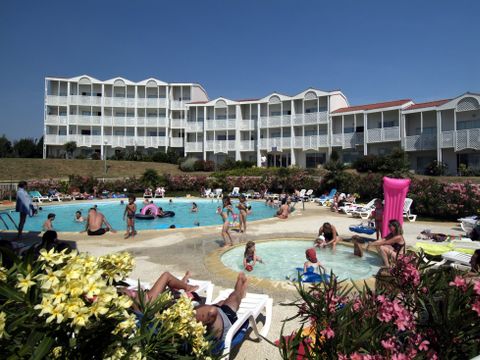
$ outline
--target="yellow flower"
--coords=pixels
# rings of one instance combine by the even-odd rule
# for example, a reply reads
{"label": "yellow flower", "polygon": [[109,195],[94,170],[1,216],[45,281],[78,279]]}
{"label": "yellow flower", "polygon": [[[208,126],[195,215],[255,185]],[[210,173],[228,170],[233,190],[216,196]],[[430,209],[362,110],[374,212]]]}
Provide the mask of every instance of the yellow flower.
{"label": "yellow flower", "polygon": [[98,301],[96,301],[89,307],[90,313],[90,315],[94,316],[97,318],[101,315],[105,315],[108,311],[109,309],[103,305],[103,304]]}
{"label": "yellow flower", "polygon": [[53,304],[58,304],[66,300],[67,298],[66,292],[66,288],[63,286],[61,287],[57,287],[53,289],[52,288],[52,292],[49,296],[53,302]]}
{"label": "yellow flower", "polygon": [[40,274],[35,277],[35,279],[40,281],[42,285],[41,286],[42,289],[48,290],[57,285],[60,281],[59,277],[62,276],[62,271],[53,271],[50,269],[46,269],[46,274]]}
{"label": "yellow flower", "polygon": [[81,299],[77,298],[73,298],[75,299],[69,299],[64,305],[64,314],[69,318],[74,318],[78,312],[79,312],[80,308],[84,306],[84,302]]}
{"label": "yellow flower", "polygon": [[5,334],[6,317],[6,313],[2,312],[0,312],[0,339],[2,339]]}
{"label": "yellow flower", "polygon": [[51,352],[52,357],[55,359],[60,358],[62,354],[62,350],[63,350],[61,346],[56,346],[58,347],[53,348]]}
{"label": "yellow flower", "polygon": [[135,315],[132,314],[125,320],[118,323],[116,327],[112,332],[112,334],[117,334],[122,333],[124,337],[127,337],[136,327],[136,319]]}
{"label": "yellow flower", "polygon": [[0,282],[6,282],[7,280],[7,269],[5,268],[0,266]]}
{"label": "yellow flower", "polygon": [[131,307],[133,303],[133,301],[128,296],[124,295],[120,296],[116,299],[116,305],[122,308],[126,308],[127,309]]}
{"label": "yellow flower", "polygon": [[79,327],[83,327],[88,323],[89,319],[89,312],[88,308],[84,307],[79,309],[79,310],[72,319],[72,326]]}
{"label": "yellow flower", "polygon": [[44,296],[41,303],[34,306],[34,309],[37,310],[41,310],[39,314],[39,316],[43,316],[45,314],[51,314],[53,311],[53,307],[51,302],[49,298]]}
{"label": "yellow flower", "polygon": [[34,285],[37,284],[33,281],[32,280],[32,276],[30,272],[26,277],[22,274],[18,274],[17,276],[18,280],[16,287],[20,289],[21,292],[27,293],[29,288]]}
{"label": "yellow flower", "polygon": [[[64,255],[62,255],[62,253],[55,252],[55,248],[52,248],[49,252],[45,249],[41,249],[40,251],[40,255],[38,259],[39,261],[43,261],[47,263],[45,264],[52,265],[58,265],[62,263],[64,259]],[[42,267],[45,268],[45,266]]]}
{"label": "yellow flower", "polygon": [[62,304],[58,304],[54,307],[52,307],[51,315],[46,319],[46,322],[47,324],[56,319],[57,324],[61,323],[63,321],[64,317],[63,313],[64,305]]}

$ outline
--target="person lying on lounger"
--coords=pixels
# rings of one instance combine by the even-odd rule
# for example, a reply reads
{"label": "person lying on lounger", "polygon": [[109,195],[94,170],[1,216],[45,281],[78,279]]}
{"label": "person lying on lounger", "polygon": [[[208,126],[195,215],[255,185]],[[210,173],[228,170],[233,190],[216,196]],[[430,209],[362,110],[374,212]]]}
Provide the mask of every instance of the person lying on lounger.
{"label": "person lying on lounger", "polygon": [[[94,207],[89,209],[88,215],[86,221],[86,226],[84,232],[86,231],[89,236],[98,236],[103,235],[110,230],[113,234],[116,232],[111,226],[108,222],[103,214]],[[101,226],[105,225],[105,227]]]}

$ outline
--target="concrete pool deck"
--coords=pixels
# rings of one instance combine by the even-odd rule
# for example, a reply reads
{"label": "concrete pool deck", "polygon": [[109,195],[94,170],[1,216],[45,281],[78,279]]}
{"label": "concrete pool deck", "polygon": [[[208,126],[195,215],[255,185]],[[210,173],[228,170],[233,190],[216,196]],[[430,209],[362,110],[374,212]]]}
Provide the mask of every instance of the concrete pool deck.
{"label": "concrete pool deck", "polygon": [[[222,251],[221,247],[220,225],[185,229],[149,230],[142,231],[133,239],[123,239],[124,229],[118,229],[118,233],[106,235],[98,238],[76,233],[59,233],[59,239],[77,242],[78,250],[97,255],[126,250],[136,257],[136,267],[130,277],[153,283],[162,272],[168,271],[181,276],[187,269],[191,271],[193,278],[211,280],[215,285],[214,298],[220,289],[233,287],[236,274],[217,262]],[[231,231],[234,243],[245,242],[249,240],[307,238],[313,241],[322,223],[327,221],[336,226],[341,237],[350,238],[354,233],[349,231],[348,226],[361,222],[360,220],[331,212],[327,207],[321,207],[314,203],[305,203],[305,210],[300,203],[287,221],[274,218],[249,222],[246,235]],[[282,281],[273,282],[250,278],[249,291],[268,294],[274,298],[273,317],[268,339],[273,341],[279,338],[283,320],[295,314],[295,308],[284,306],[280,304],[296,300],[296,293],[292,285]],[[418,234],[427,227],[434,232],[459,235],[463,232],[456,222],[426,222],[404,222],[404,236],[408,245],[414,245]],[[238,350],[234,359],[280,359],[279,351],[265,340],[258,343],[247,338]],[[284,329],[285,333],[289,333],[299,326],[290,321]],[[39,234],[27,234],[25,242],[32,242],[39,239]],[[3,233],[2,237],[12,238],[14,234]]]}

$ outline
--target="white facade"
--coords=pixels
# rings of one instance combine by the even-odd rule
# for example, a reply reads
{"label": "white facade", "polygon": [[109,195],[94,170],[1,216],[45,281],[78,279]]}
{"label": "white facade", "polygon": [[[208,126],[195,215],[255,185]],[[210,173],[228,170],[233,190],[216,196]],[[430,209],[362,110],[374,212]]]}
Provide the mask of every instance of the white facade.
{"label": "white facade", "polygon": [[315,167],[328,159],[333,149],[339,152],[345,162],[353,161],[356,157],[371,154],[386,154],[394,148],[403,148],[408,152],[413,169],[420,171],[432,160],[446,161],[452,174],[461,162],[480,168],[480,95],[467,93],[454,99],[417,104],[409,99],[350,107],[343,92],[308,89],[294,96],[273,93],[261,99],[235,100],[220,98],[209,100],[206,92],[200,85],[193,83],[168,83],[152,78],[137,83],[121,78],[101,81],[85,75],[73,78],[47,77],[45,83],[44,157],[62,154],[65,142],[74,141],[81,150],[99,152],[101,157],[110,156],[118,149],[159,149],[163,151],[173,148],[185,155],[220,162],[228,156],[237,160],[255,161],[260,167],[262,157],[267,158],[267,166],[288,166]]}

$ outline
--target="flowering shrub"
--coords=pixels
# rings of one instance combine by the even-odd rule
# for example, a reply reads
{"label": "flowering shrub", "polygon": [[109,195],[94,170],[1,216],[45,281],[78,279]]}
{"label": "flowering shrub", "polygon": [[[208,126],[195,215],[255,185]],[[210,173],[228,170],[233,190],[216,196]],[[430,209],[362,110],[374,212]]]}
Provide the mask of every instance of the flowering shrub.
{"label": "flowering shrub", "polygon": [[390,272],[390,285],[397,289],[393,292],[382,287],[372,290],[365,285],[361,290],[338,281],[332,274],[330,282],[305,288],[301,283],[296,285],[300,296],[299,300],[289,305],[298,307],[297,319],[305,326],[310,326],[313,330],[308,338],[302,330],[291,337],[281,338],[279,345],[283,359],[297,359],[299,346],[306,350],[305,359],[431,359],[472,358],[480,353],[480,279],[468,279],[451,268],[431,269],[412,255],[400,255]]}
{"label": "flowering shrub", "polygon": [[207,180],[205,176],[178,175],[166,175],[166,181],[168,190],[174,190],[172,191],[181,190],[193,190],[195,189],[199,191],[201,187],[205,187]]}
{"label": "flowering shrub", "polygon": [[130,273],[134,265],[134,259],[126,252],[97,257],[75,251],[70,253],[42,249],[36,261],[30,252],[24,259],[14,258],[14,264],[10,269],[0,268],[0,347],[4,358],[34,357],[39,358],[94,359],[127,359],[162,358],[203,359],[208,358],[210,345],[204,336],[206,328],[195,320],[192,304],[188,298],[182,298],[175,304],[168,292],[146,305],[142,295],[137,306],[144,315],[139,321],[131,309],[132,301],[128,296],[119,294],[113,283],[123,279]]}

